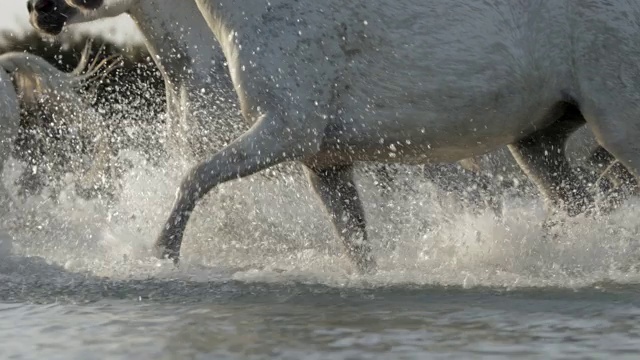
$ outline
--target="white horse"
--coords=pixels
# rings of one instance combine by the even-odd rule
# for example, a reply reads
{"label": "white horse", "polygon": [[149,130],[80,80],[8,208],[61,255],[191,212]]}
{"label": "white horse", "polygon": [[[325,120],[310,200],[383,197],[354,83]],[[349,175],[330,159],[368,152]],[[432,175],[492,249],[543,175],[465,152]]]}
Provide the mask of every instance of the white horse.
{"label": "white horse", "polygon": [[[89,64],[89,45],[88,43],[81,55],[78,65],[72,72],[68,73],[59,70],[42,58],[33,54],[13,52],[0,55],[0,171],[1,174],[5,163],[14,150],[15,143],[21,124],[21,109],[27,112],[37,110],[49,115],[55,120],[66,124],[79,136],[93,134],[102,126],[102,117],[78,96],[78,92],[89,80],[105,75],[117,66],[112,57],[108,58],[101,62],[95,61]],[[101,151],[106,143],[99,140],[95,145],[91,170],[98,171],[105,166]],[[84,177],[89,180],[91,172]],[[21,152],[29,149],[20,149]]]}
{"label": "white horse", "polygon": [[[197,8],[195,2],[183,2],[177,9],[173,0],[153,0],[120,2],[113,6],[102,6],[89,11],[80,12],[74,7],[67,5],[66,0],[30,0],[27,4],[31,22],[37,29],[52,35],[57,35],[65,26],[117,16],[126,13],[134,20],[145,39],[146,44],[162,74],[166,82],[169,117],[177,120],[170,123],[168,132],[173,135],[177,148],[184,148],[184,142],[180,146],[178,140],[190,137],[192,147],[199,141],[208,140],[216,135],[225,139],[232,138],[243,128],[241,122],[232,117],[225,131],[206,134],[213,118],[221,118],[219,108],[214,108],[214,112],[207,114],[211,109],[210,103],[219,103],[220,99],[235,106],[233,90],[226,69],[222,66],[226,61],[216,39],[211,36],[211,32],[203,17],[193,15]],[[478,165],[474,159],[461,160],[458,167],[447,167],[447,171],[456,170],[474,172],[479,176]],[[382,182],[391,181],[387,168],[379,167]],[[198,94],[204,88],[210,88],[216,86],[214,90],[209,92],[209,98],[203,98]],[[427,172],[431,175],[438,176],[437,166]],[[89,2],[82,1],[82,6],[92,6]],[[179,24],[185,24],[185,19],[189,19],[188,27]],[[442,187],[440,182],[434,179],[436,185]],[[198,131],[188,131],[197,127]],[[572,209],[573,214],[579,209]],[[217,146],[222,142],[218,139]],[[211,64],[215,65],[213,71]]]}
{"label": "white horse", "polygon": [[[545,194],[564,196],[567,203],[577,202],[584,195],[560,190],[571,174],[563,149],[567,136],[586,121],[602,145],[617,158],[637,177],[640,173],[640,126],[635,123],[640,111],[634,105],[640,101],[640,72],[634,56],[640,48],[635,38],[640,28],[640,8],[628,2],[549,0],[515,3],[503,0],[471,0],[463,4],[446,0],[345,1],[287,0],[194,0],[224,52],[243,114],[253,127],[225,148],[193,168],[180,185],[175,203],[156,244],[160,255],[177,259],[186,224],[198,200],[218,184],[255,173],[285,161],[298,160],[306,166],[310,181],[332,217],[333,224],[351,256],[361,270],[372,269],[374,264],[367,239],[364,214],[351,174],[354,161],[417,163],[452,162],[491,151],[507,144],[525,171],[536,181]],[[145,0],[66,0],[89,15],[98,8],[115,9]]]}
{"label": "white horse", "polygon": [[[27,4],[31,22],[35,28],[51,35],[57,35],[66,26],[117,16],[126,13],[136,23],[144,38],[146,45],[163,76],[166,84],[169,125],[167,129],[175,149],[182,150],[193,149],[199,157],[221,147],[248,129],[246,123],[236,116],[237,100],[225,63],[226,59],[217,41],[193,1],[182,2],[178,8],[174,0],[154,0],[125,2],[109,7],[101,7],[89,12],[80,12],[75,8],[67,5],[66,0],[31,0]],[[455,169],[474,172],[479,177],[484,176],[471,169],[477,166],[472,159],[464,159]],[[380,186],[384,188],[391,179],[388,168],[384,166],[375,169],[381,176]],[[211,131],[214,118],[217,131]],[[436,185],[440,187],[440,182],[435,181]],[[202,89],[207,89],[203,95]]]}

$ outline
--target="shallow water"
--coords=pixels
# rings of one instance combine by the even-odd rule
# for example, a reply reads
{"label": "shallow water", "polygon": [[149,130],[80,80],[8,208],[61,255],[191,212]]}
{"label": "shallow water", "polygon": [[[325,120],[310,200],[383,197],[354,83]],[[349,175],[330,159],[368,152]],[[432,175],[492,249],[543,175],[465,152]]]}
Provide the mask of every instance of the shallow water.
{"label": "shallow water", "polygon": [[150,257],[147,250],[168,209],[180,171],[158,172],[137,159],[138,166],[126,176],[121,200],[116,204],[83,201],[65,192],[57,202],[41,197],[18,201],[3,214],[0,247],[0,334],[0,357],[17,359],[188,358],[244,359],[251,358],[309,359],[516,358],[604,358],[612,356],[635,358],[640,350],[640,295],[638,199],[633,199],[609,216],[593,219],[574,217],[549,234],[540,229],[545,213],[536,196],[505,199],[501,217],[487,211],[471,211],[455,201],[456,197],[438,192],[427,180],[414,173],[401,174],[397,182],[408,188],[383,197],[364,175],[358,179],[370,226],[371,239],[380,269],[376,275],[355,275],[306,184],[297,173],[278,181],[255,177],[223,185],[197,208],[185,238],[184,254],[180,267]]}
{"label": "shallow water", "polygon": [[0,350],[3,358],[93,359],[112,358],[218,358],[222,359],[273,358],[285,359],[490,358],[607,358],[612,356],[636,358],[640,347],[640,314],[639,287],[606,285],[575,291],[553,288],[507,290],[486,288],[466,289],[435,286],[396,286],[364,289],[331,287],[296,283],[250,283],[235,281],[205,282],[186,282],[173,280],[117,281],[91,279],[84,283],[51,285],[42,282],[38,288],[14,288],[3,285],[2,322],[0,326],[4,346]]}

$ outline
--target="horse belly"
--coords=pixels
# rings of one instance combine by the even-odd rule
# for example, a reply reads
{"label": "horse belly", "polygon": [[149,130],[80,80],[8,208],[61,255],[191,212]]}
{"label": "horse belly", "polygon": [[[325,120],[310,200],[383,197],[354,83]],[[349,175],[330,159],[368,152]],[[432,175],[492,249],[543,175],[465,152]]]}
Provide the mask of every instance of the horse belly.
{"label": "horse belly", "polygon": [[540,128],[547,126],[553,119],[554,107],[550,101],[547,106],[538,106],[534,103],[527,107],[509,109],[515,105],[505,103],[503,110],[492,108],[478,108],[473,111],[466,109],[450,109],[446,112],[435,112],[423,109],[419,106],[403,109],[379,109],[375,111],[361,111],[358,115],[342,118],[339,123],[329,127],[325,138],[325,152],[354,161],[400,162],[407,163],[451,162],[493,151],[500,147],[514,142]]}
{"label": "horse belly", "polygon": [[[564,33],[566,33],[551,2],[544,1],[523,5],[503,1],[474,2],[475,8],[450,2],[440,1],[425,3],[404,14],[408,1],[402,0],[395,8],[397,16],[371,15],[359,35],[349,33],[349,61],[342,74],[337,104],[341,116],[326,140],[328,148],[334,147],[337,151],[348,149],[353,159],[362,160],[411,162],[440,161],[453,161],[487,152],[515,141],[548,124],[551,120],[549,114],[572,86]],[[534,22],[529,13],[538,14]],[[503,19],[505,13],[512,17]]]}
{"label": "horse belly", "polygon": [[489,152],[497,148],[514,142],[541,128],[548,126],[557,116],[556,105],[563,100],[563,93],[553,72],[535,71],[523,68],[510,72],[508,64],[490,66],[482,61],[469,63],[458,72],[428,72],[435,75],[426,76],[419,67],[404,66],[408,76],[385,77],[378,72],[368,70],[350,78],[350,91],[342,95],[338,131],[329,132],[336,138],[328,142],[348,144],[356,160],[418,163],[455,161]]}

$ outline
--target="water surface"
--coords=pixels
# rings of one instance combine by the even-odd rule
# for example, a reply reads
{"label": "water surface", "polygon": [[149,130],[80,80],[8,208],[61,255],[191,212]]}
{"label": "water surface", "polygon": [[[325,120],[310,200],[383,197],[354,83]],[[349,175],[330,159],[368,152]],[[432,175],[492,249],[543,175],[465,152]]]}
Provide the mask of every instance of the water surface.
{"label": "water surface", "polygon": [[640,295],[638,199],[633,199],[613,214],[595,219],[580,217],[569,219],[554,231],[543,231],[544,210],[536,196],[505,200],[503,214],[465,209],[452,195],[440,193],[421,176],[407,175],[408,190],[382,196],[365,176],[358,179],[365,204],[374,250],[380,269],[376,275],[356,275],[306,184],[297,174],[276,181],[255,177],[223,185],[198,206],[187,231],[181,267],[151,258],[147,251],[168,210],[181,171],[158,172],[142,166],[128,174],[118,204],[87,203],[65,192],[55,201],[42,197],[19,201],[3,214],[0,247],[0,357],[15,359],[325,359],[526,358],[539,359],[636,358],[640,352]]}

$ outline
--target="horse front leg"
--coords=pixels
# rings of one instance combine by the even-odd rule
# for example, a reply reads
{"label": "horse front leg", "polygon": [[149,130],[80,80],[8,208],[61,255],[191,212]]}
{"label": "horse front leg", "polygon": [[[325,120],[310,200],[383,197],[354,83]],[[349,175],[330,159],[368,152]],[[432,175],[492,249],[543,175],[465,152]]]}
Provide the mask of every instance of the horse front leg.
{"label": "horse front leg", "polygon": [[353,164],[322,167],[316,167],[308,164],[305,168],[310,184],[322,203],[330,217],[337,236],[341,238],[349,256],[362,273],[374,271],[376,266],[371,254],[371,250],[367,234],[364,210],[355,184],[353,180]]}
{"label": "horse front leg", "polygon": [[286,121],[280,116],[273,114],[264,114],[253,127],[229,145],[211,157],[192,168],[179,186],[173,208],[155,244],[156,255],[161,258],[170,258],[177,262],[179,258],[183,235],[190,216],[198,200],[218,185],[227,181],[244,177],[285,161],[302,159],[318,152],[323,132],[318,130],[325,125],[318,123],[311,124],[307,127],[300,123],[294,123]]}

